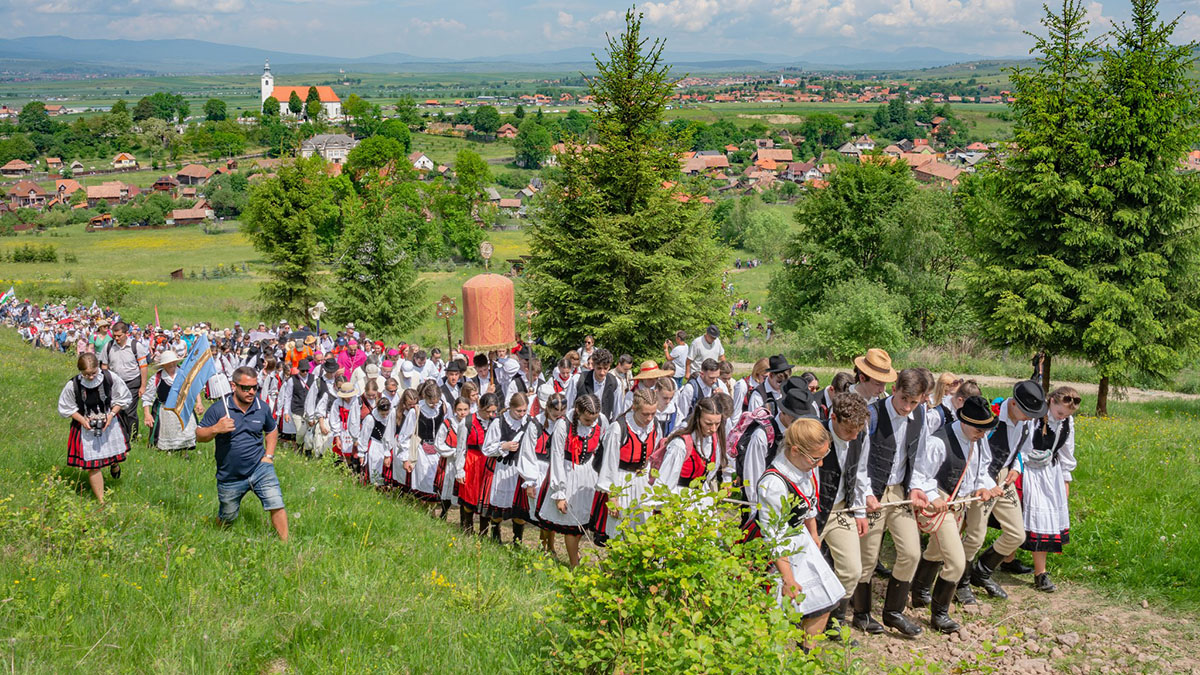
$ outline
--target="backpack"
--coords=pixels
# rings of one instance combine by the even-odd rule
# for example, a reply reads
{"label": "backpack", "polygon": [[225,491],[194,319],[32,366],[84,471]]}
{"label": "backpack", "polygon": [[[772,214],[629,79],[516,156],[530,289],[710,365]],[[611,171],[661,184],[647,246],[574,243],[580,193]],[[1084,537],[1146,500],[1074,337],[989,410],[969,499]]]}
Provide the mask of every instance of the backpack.
{"label": "backpack", "polygon": [[[650,455],[648,461],[648,467],[649,485],[653,485],[657,482],[658,472],[664,460],[668,441],[668,437],[663,437],[658,440],[653,451]],[[685,444],[685,452],[690,455],[694,447],[694,443],[691,432],[680,436]]]}
{"label": "backpack", "polygon": [[[112,348],[115,343],[111,338],[105,346],[105,359],[106,363],[111,361],[111,354]],[[138,350],[138,341],[130,337],[129,342],[135,360],[139,357]]]}
{"label": "backpack", "polygon": [[774,426],[771,422],[772,416],[770,411],[765,405],[755,409],[741,414],[735,427],[730,433],[727,439],[728,454],[731,458],[736,458],[745,445],[741,443],[744,437],[748,442],[748,432],[753,424],[758,423],[765,431],[769,445],[774,443]]}

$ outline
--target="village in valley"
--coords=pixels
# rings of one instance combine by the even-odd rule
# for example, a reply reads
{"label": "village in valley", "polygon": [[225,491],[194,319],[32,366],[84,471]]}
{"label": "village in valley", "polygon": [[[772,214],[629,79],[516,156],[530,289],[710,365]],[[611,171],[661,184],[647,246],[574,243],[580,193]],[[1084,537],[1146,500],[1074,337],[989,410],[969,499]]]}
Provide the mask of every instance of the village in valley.
{"label": "village in valley", "polygon": [[[554,166],[559,155],[588,141],[589,114],[596,102],[579,84],[554,86],[565,80],[546,78],[488,93],[485,85],[474,97],[401,95],[400,102],[360,97],[344,72],[339,83],[312,85],[292,77],[279,84],[268,60],[261,72],[258,103],[234,112],[220,98],[196,99],[192,108],[181,95],[160,91],[136,101],[96,104],[63,94],[52,102],[11,100],[0,104],[0,183],[7,197],[0,205],[0,230],[19,231],[42,227],[40,213],[70,210],[69,222],[84,222],[88,230],[193,225],[239,216],[237,209],[214,207],[212,187],[245,191],[248,182],[222,180],[221,176],[240,175],[252,183],[274,175],[274,167],[295,157],[322,157],[330,174],[339,175],[361,141],[390,121],[400,119],[408,130],[405,162],[421,180],[454,182],[457,149],[477,150],[494,169],[491,184],[484,186],[475,218],[483,228],[526,217],[543,183],[539,170]],[[792,204],[807,191],[823,189],[844,162],[904,162],[920,184],[953,190],[961,175],[1004,153],[1006,133],[1003,119],[1012,93],[998,86],[946,81],[906,81],[878,75],[790,72],[774,75],[686,76],[677,81],[667,118],[692,137],[680,145],[681,180],[663,184],[681,200],[709,203],[753,194],[771,204]],[[56,143],[29,125],[67,130],[101,131],[100,144]],[[984,131],[954,115],[963,110],[988,122]],[[140,208],[157,194],[156,208]],[[112,152],[98,157],[96,145]],[[537,118],[539,131],[524,121]]]}

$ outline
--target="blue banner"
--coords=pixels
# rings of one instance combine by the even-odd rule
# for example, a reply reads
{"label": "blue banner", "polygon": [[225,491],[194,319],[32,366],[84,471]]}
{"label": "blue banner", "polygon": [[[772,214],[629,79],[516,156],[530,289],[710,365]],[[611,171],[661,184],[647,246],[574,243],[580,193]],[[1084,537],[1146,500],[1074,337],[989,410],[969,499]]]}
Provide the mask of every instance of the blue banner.
{"label": "blue banner", "polygon": [[191,415],[198,399],[208,381],[216,372],[207,336],[198,336],[190,346],[187,357],[177,371],[171,390],[162,409],[175,414],[182,428],[186,426],[182,419],[181,410]]}

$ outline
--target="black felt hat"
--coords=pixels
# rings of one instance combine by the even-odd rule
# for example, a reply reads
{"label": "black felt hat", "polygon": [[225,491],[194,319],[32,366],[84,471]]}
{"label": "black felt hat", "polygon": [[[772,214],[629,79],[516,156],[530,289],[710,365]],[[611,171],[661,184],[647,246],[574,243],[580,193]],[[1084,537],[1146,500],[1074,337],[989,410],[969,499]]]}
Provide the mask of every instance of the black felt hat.
{"label": "black felt hat", "polygon": [[1044,417],[1048,410],[1048,406],[1045,397],[1044,391],[1040,384],[1033,380],[1023,380],[1014,385],[1012,397],[1021,411],[1031,418],[1038,419]]}
{"label": "black felt hat", "polygon": [[994,428],[998,423],[998,418],[993,411],[987,400],[978,395],[967,398],[957,414],[959,420],[964,424],[985,430]]}

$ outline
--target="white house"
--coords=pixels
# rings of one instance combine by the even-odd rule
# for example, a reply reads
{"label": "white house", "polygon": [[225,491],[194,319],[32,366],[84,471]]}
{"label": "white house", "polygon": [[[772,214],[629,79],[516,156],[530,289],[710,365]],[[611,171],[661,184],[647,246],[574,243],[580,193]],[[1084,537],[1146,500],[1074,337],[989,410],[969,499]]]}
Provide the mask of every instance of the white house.
{"label": "white house", "polygon": [[861,152],[873,151],[875,147],[875,142],[866,135],[864,134],[853,141],[855,148]]}
{"label": "white house", "polygon": [[413,167],[418,171],[433,171],[436,167],[433,161],[420,151],[415,151],[408,156],[408,158]]}
{"label": "white house", "polygon": [[301,153],[303,157],[307,158],[315,154],[319,155],[328,162],[339,164],[344,164],[350,151],[358,145],[358,141],[345,134],[319,134],[302,142],[301,147]]}
{"label": "white house", "polygon": [[[260,104],[265,102],[267,98],[274,97],[280,104],[280,115],[291,115],[287,105],[293,91],[302,102],[306,100],[310,86],[276,86],[267,60],[261,80],[261,99]],[[317,91],[325,117],[332,120],[342,119],[342,111],[340,99],[330,86],[315,86]]]}

